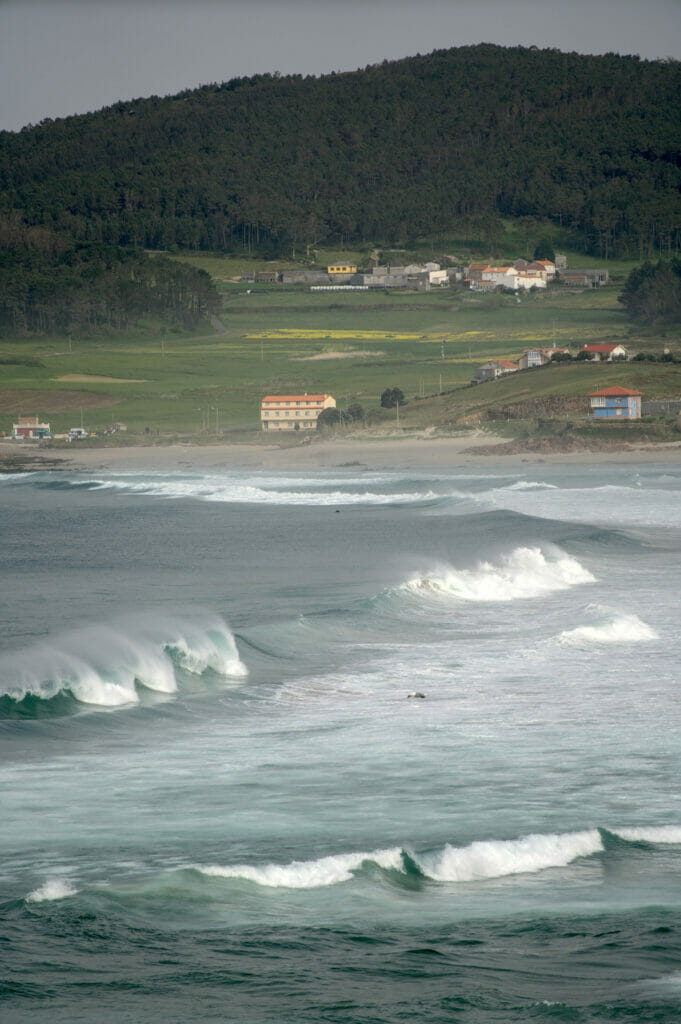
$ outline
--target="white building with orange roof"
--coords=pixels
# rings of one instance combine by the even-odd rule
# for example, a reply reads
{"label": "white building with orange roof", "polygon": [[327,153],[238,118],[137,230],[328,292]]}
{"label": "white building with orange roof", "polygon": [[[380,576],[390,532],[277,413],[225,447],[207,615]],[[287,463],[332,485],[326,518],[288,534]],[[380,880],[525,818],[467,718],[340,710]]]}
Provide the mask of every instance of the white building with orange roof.
{"label": "white building with orange roof", "polygon": [[305,394],[295,395],[270,395],[263,398],[261,404],[261,426],[263,431],[284,431],[316,429],[318,417],[324,409],[336,406],[336,400],[329,394]]}
{"label": "white building with orange roof", "polygon": [[533,270],[520,270],[513,266],[488,266],[482,273],[482,284],[492,288],[503,287],[515,291],[523,289],[528,290],[532,288],[546,288],[546,277],[543,271],[537,269]]}

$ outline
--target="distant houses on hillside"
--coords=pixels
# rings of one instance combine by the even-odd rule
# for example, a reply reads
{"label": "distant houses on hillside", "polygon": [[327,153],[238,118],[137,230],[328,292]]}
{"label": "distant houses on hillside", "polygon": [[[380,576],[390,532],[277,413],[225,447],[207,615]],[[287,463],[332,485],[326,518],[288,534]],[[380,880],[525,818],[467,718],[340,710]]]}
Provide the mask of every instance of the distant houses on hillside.
{"label": "distant houses on hillside", "polygon": [[547,259],[531,260],[520,258],[510,263],[495,265],[481,262],[463,266],[444,268],[435,262],[399,265],[378,265],[361,271],[355,263],[343,262],[328,265],[325,271],[302,268],[281,271],[263,270],[251,275],[244,275],[242,280],[254,283],[293,285],[308,285],[311,289],[332,290],[359,290],[399,288],[426,291],[447,287],[453,282],[462,283],[473,291],[484,292],[506,289],[514,292],[546,289],[549,284],[557,283],[572,287],[599,287],[609,282],[608,270],[585,270],[567,271],[565,256],[556,253],[555,262]]}
{"label": "distant houses on hillside", "polygon": [[[554,346],[548,347],[535,347],[525,350],[515,363],[504,359],[489,360],[476,368],[472,383],[478,383],[496,378],[515,371],[536,368],[562,359],[569,362],[572,358],[569,348]],[[628,350],[620,343],[610,343],[606,344],[585,344],[574,358],[595,361],[611,362],[616,361],[628,361],[630,357]]]}
{"label": "distant houses on hillside", "polygon": [[611,362],[615,360],[628,360],[628,354],[624,345],[611,343],[612,344],[585,344],[580,351],[588,354],[589,358],[595,361],[604,361]]}

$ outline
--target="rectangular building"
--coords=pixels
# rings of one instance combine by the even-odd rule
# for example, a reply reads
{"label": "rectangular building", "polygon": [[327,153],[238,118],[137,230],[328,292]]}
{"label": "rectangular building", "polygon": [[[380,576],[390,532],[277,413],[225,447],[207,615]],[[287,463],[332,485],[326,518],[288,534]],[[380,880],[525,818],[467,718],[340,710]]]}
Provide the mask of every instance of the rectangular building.
{"label": "rectangular building", "polygon": [[589,394],[590,403],[595,419],[638,419],[641,415],[641,392],[633,390],[620,386],[613,386]]}
{"label": "rectangular building", "polygon": [[30,416],[24,417],[20,416],[17,423],[13,424],[13,437],[16,439],[39,439],[52,437],[49,423],[40,423],[38,416]]}
{"label": "rectangular building", "polygon": [[304,394],[302,395],[272,395],[264,397],[261,403],[261,426],[263,431],[283,431],[316,429],[318,416],[325,408],[336,407],[336,400],[330,394]]}

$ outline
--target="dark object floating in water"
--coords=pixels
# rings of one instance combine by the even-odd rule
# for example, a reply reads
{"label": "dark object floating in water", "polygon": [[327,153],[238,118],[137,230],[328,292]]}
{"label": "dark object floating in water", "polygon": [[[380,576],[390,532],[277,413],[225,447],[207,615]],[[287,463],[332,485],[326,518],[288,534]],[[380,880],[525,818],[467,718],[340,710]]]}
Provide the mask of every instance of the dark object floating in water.
{"label": "dark object floating in water", "polygon": [[414,691],[409,693],[408,693],[407,697],[410,698],[420,698],[425,699],[426,695],[423,693],[418,691]]}

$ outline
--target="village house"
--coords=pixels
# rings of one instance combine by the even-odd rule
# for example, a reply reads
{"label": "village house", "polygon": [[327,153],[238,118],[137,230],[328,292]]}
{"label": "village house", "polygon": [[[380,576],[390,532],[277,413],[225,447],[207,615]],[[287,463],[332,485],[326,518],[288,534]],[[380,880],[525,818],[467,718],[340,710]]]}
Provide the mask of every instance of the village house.
{"label": "village house", "polygon": [[641,392],[616,385],[589,394],[590,404],[595,419],[638,419],[641,415]]}
{"label": "village house", "polygon": [[522,370],[529,369],[548,364],[552,361],[553,356],[559,353],[568,353],[568,349],[553,346],[548,348],[542,347],[525,350],[518,360],[518,368]]}
{"label": "village house", "polygon": [[496,379],[497,377],[518,371],[518,364],[504,359],[497,360],[490,360],[478,367],[475,371],[473,380],[478,383],[488,380]]}
{"label": "village house", "polygon": [[604,361],[611,362],[616,359],[628,359],[628,354],[626,348],[620,344],[586,344],[582,347],[581,351],[589,354],[590,358],[594,361]]}
{"label": "village house", "polygon": [[560,272],[559,279],[560,283],[567,287],[593,288],[605,286],[609,283],[609,273],[607,269],[586,269],[584,270],[564,270]]}
{"label": "village house", "polygon": [[49,423],[40,423],[38,416],[18,416],[18,423],[13,424],[12,438],[17,439],[39,439],[48,438],[52,437]]}
{"label": "village house", "polygon": [[263,431],[278,431],[309,430],[317,428],[317,420],[321,412],[326,408],[335,407],[337,402],[330,394],[304,394],[302,395],[277,395],[264,397],[261,403],[261,426]]}
{"label": "village house", "polygon": [[476,265],[470,265],[467,279],[471,290],[490,291],[499,288],[505,288],[513,291],[528,290],[535,288],[547,288],[546,274],[543,268],[533,267],[528,271],[520,269],[513,265],[506,266]]}
{"label": "village house", "polygon": [[337,280],[340,278],[348,278],[353,275],[357,274],[357,265],[344,263],[344,264],[327,265],[327,274],[332,281]]}

